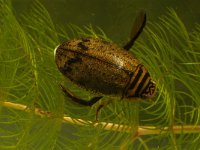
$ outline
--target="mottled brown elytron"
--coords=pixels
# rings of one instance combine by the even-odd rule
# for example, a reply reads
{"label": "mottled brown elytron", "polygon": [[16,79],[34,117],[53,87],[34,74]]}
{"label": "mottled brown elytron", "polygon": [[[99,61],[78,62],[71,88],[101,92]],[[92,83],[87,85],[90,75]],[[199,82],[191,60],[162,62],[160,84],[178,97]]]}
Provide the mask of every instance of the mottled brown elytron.
{"label": "mottled brown elytron", "polygon": [[104,95],[113,95],[118,96],[122,98],[129,99],[137,97],[144,98],[149,98],[155,95],[155,84],[152,80],[146,68],[134,57],[132,53],[128,51],[132,46],[134,42],[142,31],[145,25],[146,19],[146,14],[143,12],[141,12],[136,19],[134,23],[133,29],[130,41],[122,48],[115,44],[101,39],[95,38],[85,38],[75,39],[65,42],[58,46],[55,50],[55,60],[58,68],[62,74],[76,84],[88,90],[90,90],[99,94],[102,94],[102,96],[96,97],[87,102],[78,98],[73,95],[67,90],[62,86],[61,86],[64,92],[75,101],[80,103],[84,105],[91,105],[98,101]]}

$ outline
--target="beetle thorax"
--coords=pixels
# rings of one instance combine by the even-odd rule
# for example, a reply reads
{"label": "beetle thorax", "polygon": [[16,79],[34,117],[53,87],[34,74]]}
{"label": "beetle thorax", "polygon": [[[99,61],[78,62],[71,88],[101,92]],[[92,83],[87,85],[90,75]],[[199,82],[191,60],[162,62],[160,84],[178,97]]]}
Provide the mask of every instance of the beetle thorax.
{"label": "beetle thorax", "polygon": [[152,80],[147,70],[142,64],[138,65],[132,77],[131,78],[126,94],[126,97],[134,97],[149,98],[153,97],[155,94],[156,85],[155,84]]}

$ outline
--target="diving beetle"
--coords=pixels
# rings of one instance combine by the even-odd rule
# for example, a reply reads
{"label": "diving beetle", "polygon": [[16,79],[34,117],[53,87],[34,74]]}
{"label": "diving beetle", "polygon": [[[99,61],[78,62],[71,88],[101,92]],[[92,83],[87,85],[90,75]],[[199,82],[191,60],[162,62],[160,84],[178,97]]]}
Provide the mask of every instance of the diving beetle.
{"label": "diving beetle", "polygon": [[[146,23],[146,12],[141,11],[134,21],[134,23],[130,40],[125,45],[123,48],[114,43],[108,42],[104,40],[96,38],[85,38],[75,39],[67,41],[56,47],[55,52],[55,61],[60,72],[74,83],[81,87],[101,95],[92,98],[88,101],[79,98],[73,94],[67,89],[62,85],[60,85],[63,92],[72,100],[80,104],[87,106],[91,106],[101,99],[104,95],[112,95],[120,97],[121,99],[128,100],[136,98],[149,98],[154,97],[155,93],[156,86],[149,73],[145,67],[141,64],[139,60],[135,58],[129,50],[133,45],[135,41],[141,33]],[[97,119],[99,110],[105,105],[101,104],[97,109],[96,114],[96,119]]]}

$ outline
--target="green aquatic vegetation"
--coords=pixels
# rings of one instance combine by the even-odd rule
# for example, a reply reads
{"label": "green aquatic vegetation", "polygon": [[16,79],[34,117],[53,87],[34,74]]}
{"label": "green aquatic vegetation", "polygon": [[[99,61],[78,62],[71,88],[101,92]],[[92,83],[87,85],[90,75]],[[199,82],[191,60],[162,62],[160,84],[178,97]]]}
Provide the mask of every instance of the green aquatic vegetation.
{"label": "green aquatic vegetation", "polygon": [[60,28],[54,24],[47,10],[37,0],[34,4],[30,12],[18,18],[13,12],[12,7],[10,2],[6,0],[0,0],[0,91],[0,129],[1,133],[0,140],[0,149],[112,149],[149,149],[153,148],[172,149],[198,149],[200,134],[199,117],[200,93],[199,95],[200,81],[200,57],[200,25],[196,25],[192,32],[187,31],[186,27],[173,9],[169,9],[165,16],[161,16],[157,23],[148,21],[144,31],[131,50],[136,57],[147,67],[151,75],[157,82],[158,90],[156,98],[151,101],[137,102],[113,102],[101,111],[100,122],[94,122],[95,118],[95,106],[91,108],[87,107],[83,107],[73,103],[67,98],[63,94],[58,85],[61,81],[72,91],[81,97],[88,99],[93,95],[75,85],[69,81],[65,80],[56,67],[53,52],[55,47],[64,40],[70,39],[76,37],[92,37],[101,38],[112,41],[99,27],[94,27],[91,25],[84,27],[69,24],[68,30]]}

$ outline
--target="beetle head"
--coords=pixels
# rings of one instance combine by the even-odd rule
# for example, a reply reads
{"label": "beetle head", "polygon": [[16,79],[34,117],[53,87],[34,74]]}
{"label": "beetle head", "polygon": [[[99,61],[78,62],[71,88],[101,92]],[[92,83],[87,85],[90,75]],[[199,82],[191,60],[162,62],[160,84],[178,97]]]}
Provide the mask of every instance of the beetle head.
{"label": "beetle head", "polygon": [[150,80],[148,84],[146,89],[141,93],[141,97],[146,98],[151,98],[155,96],[156,92],[156,85],[154,81],[152,80]]}

